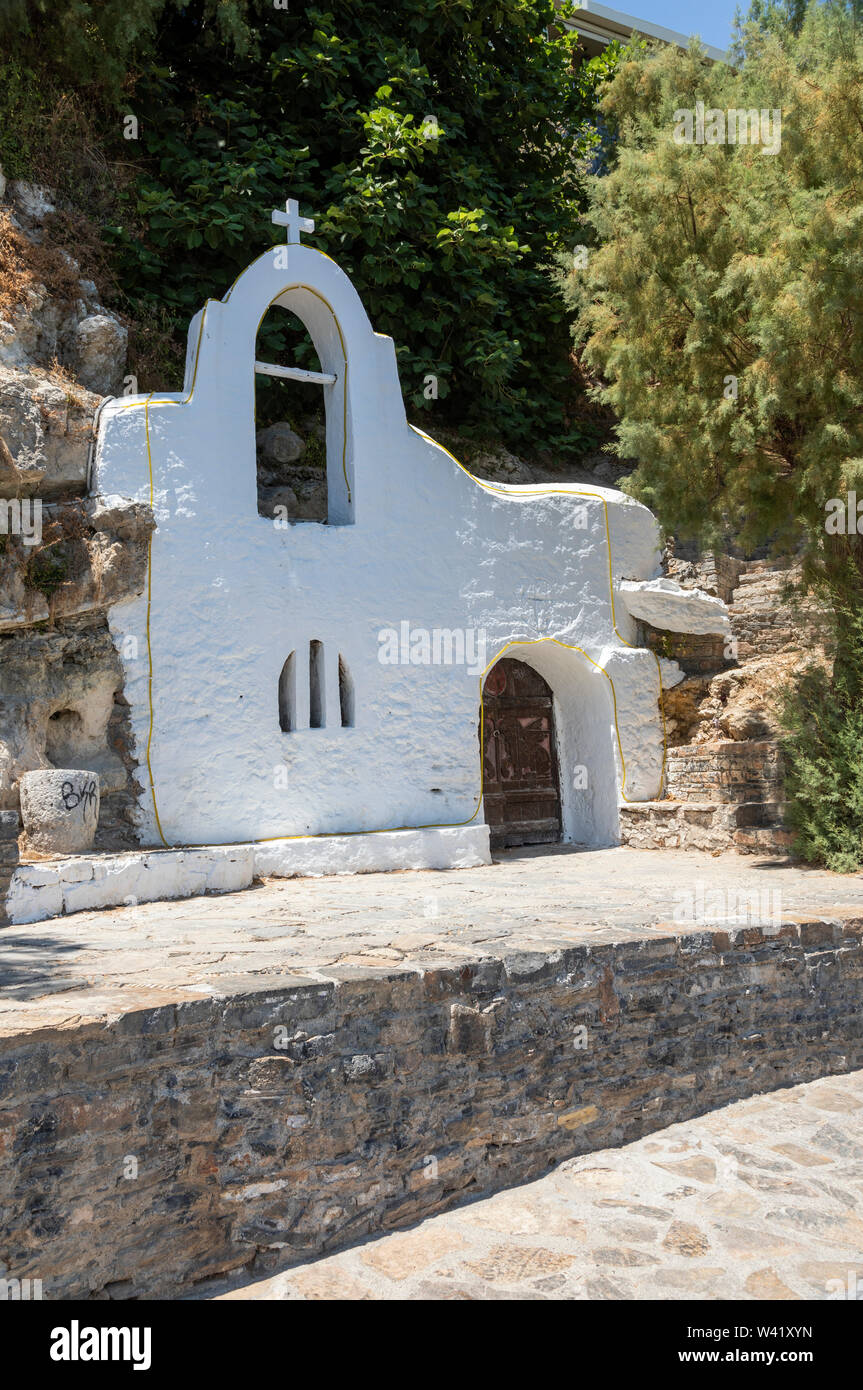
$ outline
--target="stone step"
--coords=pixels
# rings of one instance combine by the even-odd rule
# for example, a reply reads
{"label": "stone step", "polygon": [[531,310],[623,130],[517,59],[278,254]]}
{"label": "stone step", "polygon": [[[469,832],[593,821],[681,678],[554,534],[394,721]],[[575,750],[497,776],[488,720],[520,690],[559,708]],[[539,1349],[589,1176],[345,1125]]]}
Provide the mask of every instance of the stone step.
{"label": "stone step", "polygon": [[739,853],[790,856],[793,833],[784,827],[776,826],[761,827],[757,826],[739,827],[734,836],[734,849]]}
{"label": "stone step", "polygon": [[732,803],[715,801],[687,802],[663,800],[626,804],[620,808],[620,825],[621,843],[634,848],[647,849],[667,848],[701,850],[710,852],[734,850],[740,853],[773,854],[787,855],[792,835],[782,824],[782,803],[746,802]]}
{"label": "stone step", "polygon": [[781,797],[782,777],[781,755],[776,739],[756,740],[724,740],[709,744],[688,744],[671,748],[667,751],[664,788],[666,795],[674,801],[739,803],[774,802]]}
{"label": "stone step", "polygon": [[741,569],[736,582],[735,588],[777,580],[784,583],[795,571],[795,567],[791,566],[778,567],[766,561],[756,561],[754,562],[745,562],[745,567]]}
{"label": "stone step", "polygon": [[675,661],[687,675],[711,675],[736,663],[730,654],[729,638],[722,634],[688,634],[656,629],[649,624],[640,620],[638,624],[638,641],[660,657]]}
{"label": "stone step", "polygon": [[488,827],[483,823],[473,825],[284,839],[180,849],[139,849],[118,854],[92,853],[17,862],[17,843],[9,853],[11,879],[4,889],[2,843],[0,847],[0,926],[3,912],[16,926],[108,907],[237,892],[250,887],[256,878],[294,878],[374,872],[397,872],[407,869],[459,869],[490,864]]}

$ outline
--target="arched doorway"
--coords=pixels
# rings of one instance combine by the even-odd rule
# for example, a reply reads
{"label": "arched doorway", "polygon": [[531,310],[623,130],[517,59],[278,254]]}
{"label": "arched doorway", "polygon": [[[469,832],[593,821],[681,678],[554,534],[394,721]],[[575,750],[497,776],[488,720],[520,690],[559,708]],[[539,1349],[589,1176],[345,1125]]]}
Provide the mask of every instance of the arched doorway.
{"label": "arched doorway", "polygon": [[558,842],[561,837],[561,807],[552,690],[535,669],[514,658],[501,658],[490,671],[483,687],[483,805],[492,848]]}

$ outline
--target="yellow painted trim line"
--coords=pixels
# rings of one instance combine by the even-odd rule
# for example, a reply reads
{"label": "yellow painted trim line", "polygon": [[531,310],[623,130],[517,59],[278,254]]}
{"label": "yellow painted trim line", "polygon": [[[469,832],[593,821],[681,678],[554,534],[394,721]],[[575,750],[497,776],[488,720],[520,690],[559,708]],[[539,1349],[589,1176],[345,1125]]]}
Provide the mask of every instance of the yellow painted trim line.
{"label": "yellow painted trim line", "polygon": [[[150,630],[152,563],[152,545],[153,533],[151,529],[148,541],[147,576],[146,637],[148,656],[148,684],[149,726],[146,750],[146,760],[154,813],[159,834],[163,844],[167,847],[167,842],[163,833],[159,817],[150,755],[154,724],[153,693],[153,663]],[[154,492],[152,462],[149,431],[149,396],[145,404],[145,429],[147,448],[149,479],[149,503],[152,512],[154,503]]]}

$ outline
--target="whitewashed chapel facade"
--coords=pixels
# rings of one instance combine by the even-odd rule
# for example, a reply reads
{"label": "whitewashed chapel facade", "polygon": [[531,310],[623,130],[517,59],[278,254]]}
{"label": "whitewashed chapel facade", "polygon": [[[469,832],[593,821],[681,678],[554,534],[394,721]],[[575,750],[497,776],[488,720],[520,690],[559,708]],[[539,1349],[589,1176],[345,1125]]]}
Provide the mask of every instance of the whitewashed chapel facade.
{"label": "whitewashed chapel facade", "polygon": [[[287,225],[287,243],[256,258],[221,301],[209,300],[190,325],[184,391],[110,400],[100,414],[93,486],[98,494],[152,503],[156,520],[147,592],[109,614],[124,669],[141,780],[140,835],[143,845],[209,845],[284,841],[335,834],[449,827],[442,863],[487,858],[479,730],[484,679],[500,657],[526,664],[550,691],[548,739],[559,797],[559,839],[596,846],[616,842],[620,800],[647,800],[660,794],[664,754],[658,661],[636,643],[636,619],[663,608],[662,626],[691,631],[724,630],[723,605],[660,580],[658,530],[650,511],[611,488],[494,485],[474,479],[447,451],[407,423],[392,339],[374,332],[353,284],[333,260],[299,240],[311,228],[292,201],[273,219]],[[257,514],[255,416],[255,371],[303,377],[256,361],[258,326],[273,305],[297,315],[310,333],[323,371],[310,377],[326,398],[328,522],[271,520]]]}

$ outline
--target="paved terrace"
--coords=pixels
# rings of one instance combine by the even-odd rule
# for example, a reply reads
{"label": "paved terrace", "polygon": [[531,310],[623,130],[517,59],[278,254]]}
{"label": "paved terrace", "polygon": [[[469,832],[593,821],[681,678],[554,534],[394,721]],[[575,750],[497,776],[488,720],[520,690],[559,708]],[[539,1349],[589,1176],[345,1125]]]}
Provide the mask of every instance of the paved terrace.
{"label": "paved terrace", "polygon": [[178,1001],[240,992],[253,976],[283,985],[397,968],[424,967],[588,944],[603,944],[715,928],[717,922],[748,926],[753,920],[804,917],[863,918],[863,875],[844,876],[731,854],[617,849],[586,851],[558,848],[506,852],[491,866],[452,872],[428,871],[271,881],[237,894],[124,907],[0,930],[0,1036],[48,1026],[72,1027]]}

